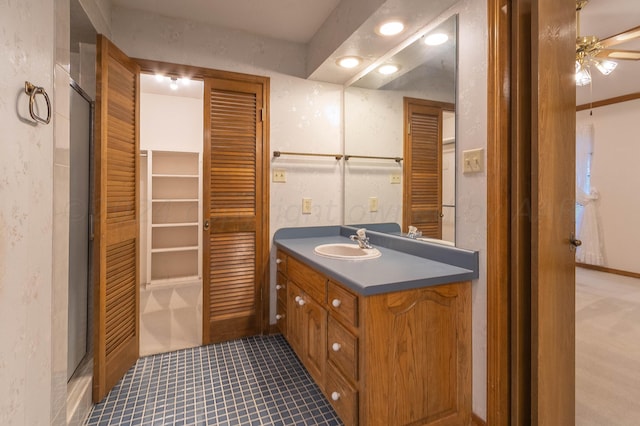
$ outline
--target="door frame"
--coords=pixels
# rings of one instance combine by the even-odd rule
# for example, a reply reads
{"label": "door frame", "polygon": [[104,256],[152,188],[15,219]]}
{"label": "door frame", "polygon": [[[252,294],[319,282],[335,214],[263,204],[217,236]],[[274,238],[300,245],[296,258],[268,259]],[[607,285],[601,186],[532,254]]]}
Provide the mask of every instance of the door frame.
{"label": "door frame", "polygon": [[[549,330],[549,319],[535,313],[531,306],[539,290],[533,284],[535,272],[532,265],[533,247],[541,248],[533,235],[531,218],[537,217],[540,212],[539,206],[531,202],[535,183],[531,178],[533,166],[538,160],[537,154],[532,148],[533,117],[544,100],[534,96],[538,79],[536,57],[540,52],[537,45],[540,34],[532,30],[536,23],[540,29],[545,19],[554,18],[556,24],[560,21],[550,8],[547,0],[488,0],[488,38],[487,161],[487,211],[492,213],[487,222],[487,425],[533,424],[537,423],[539,410],[537,396],[540,351],[533,353],[538,325],[545,321],[546,330]],[[564,27],[575,26],[575,14],[567,15],[561,22]],[[575,111],[575,100],[561,99],[562,106]],[[558,381],[565,385],[573,380],[564,373],[560,369]],[[561,44],[576,34],[563,33],[557,28]],[[574,123],[563,123],[555,128],[569,129]],[[537,11],[544,11],[545,15],[539,18]],[[553,324],[559,328],[566,324]]]}
{"label": "door frame", "polygon": [[[262,157],[261,165],[263,173],[267,174],[270,166],[269,146],[270,122],[270,80],[266,77],[234,72],[217,70],[208,68],[165,62],[138,58],[132,58],[140,66],[140,72],[152,74],[159,72],[168,75],[174,75],[179,76],[186,75],[193,79],[202,80],[206,78],[215,78],[259,83],[263,85],[263,97],[264,107]],[[266,334],[270,331],[269,320],[270,300],[269,293],[270,285],[269,258],[270,244],[269,235],[270,213],[268,207],[262,217],[262,231],[259,236],[261,248],[262,258],[256,260],[256,266],[261,278],[260,287],[261,302],[260,307],[260,330],[262,334]],[[264,206],[269,206],[269,179],[267,175],[262,180],[262,202]],[[204,128],[203,129],[203,145],[205,141]]]}

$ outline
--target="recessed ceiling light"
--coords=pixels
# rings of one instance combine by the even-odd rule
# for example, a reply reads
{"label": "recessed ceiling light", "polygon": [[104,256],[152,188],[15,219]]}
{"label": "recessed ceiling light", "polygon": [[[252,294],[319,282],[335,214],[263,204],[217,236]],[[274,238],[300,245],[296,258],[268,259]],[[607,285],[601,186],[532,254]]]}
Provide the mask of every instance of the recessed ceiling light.
{"label": "recessed ceiling light", "polygon": [[394,73],[398,71],[399,67],[397,65],[389,64],[388,64],[380,66],[377,70],[380,73],[384,75],[389,75]]}
{"label": "recessed ceiling light", "polygon": [[435,33],[427,36],[426,36],[424,40],[425,44],[426,44],[430,46],[434,46],[439,45],[445,43],[448,39],[448,35],[447,35],[443,33]]}
{"label": "recessed ceiling light", "polygon": [[379,26],[377,30],[378,34],[385,36],[391,36],[396,35],[400,33],[404,30],[404,24],[399,21],[389,21]]}
{"label": "recessed ceiling light", "polygon": [[342,57],[337,60],[336,63],[340,66],[348,69],[353,68],[359,65],[361,61],[362,60],[358,57],[352,56],[348,56],[346,57]]}

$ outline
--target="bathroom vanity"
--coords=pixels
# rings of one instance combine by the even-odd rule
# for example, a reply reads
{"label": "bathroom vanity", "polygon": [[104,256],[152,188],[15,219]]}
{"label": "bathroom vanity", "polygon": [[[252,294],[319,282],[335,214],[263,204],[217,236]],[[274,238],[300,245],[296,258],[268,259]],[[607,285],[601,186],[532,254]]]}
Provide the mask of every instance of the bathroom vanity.
{"label": "bathroom vanity", "polygon": [[280,229],[273,238],[277,247],[277,312],[278,326],[307,370],[328,398],[346,425],[468,425],[471,414],[471,281],[479,273],[477,252],[419,242],[402,237],[367,231],[373,246],[381,252],[380,257],[365,260],[335,259],[317,255],[313,249],[319,245],[353,243],[347,238],[357,230],[347,227]]}

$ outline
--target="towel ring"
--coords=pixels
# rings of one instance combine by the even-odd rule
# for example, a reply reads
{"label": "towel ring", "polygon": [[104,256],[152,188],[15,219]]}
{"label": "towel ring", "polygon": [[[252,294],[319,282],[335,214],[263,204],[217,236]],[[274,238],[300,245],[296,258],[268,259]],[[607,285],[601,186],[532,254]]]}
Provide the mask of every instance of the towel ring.
{"label": "towel ring", "polygon": [[[48,95],[43,87],[36,86],[29,82],[25,80],[25,92],[29,97],[29,111],[31,116],[34,121],[45,124],[49,124],[51,119],[51,105],[50,100]],[[34,110],[35,100],[37,94],[41,94],[44,96],[47,106],[47,115],[46,119],[41,117],[36,114]]]}

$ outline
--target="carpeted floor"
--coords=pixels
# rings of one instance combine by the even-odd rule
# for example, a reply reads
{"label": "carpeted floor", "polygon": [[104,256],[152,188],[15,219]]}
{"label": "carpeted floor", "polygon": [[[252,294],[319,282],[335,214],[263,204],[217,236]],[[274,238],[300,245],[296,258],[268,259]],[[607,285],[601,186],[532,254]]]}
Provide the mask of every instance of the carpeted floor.
{"label": "carpeted floor", "polygon": [[576,268],[576,426],[623,426],[640,425],[640,280],[581,268]]}

